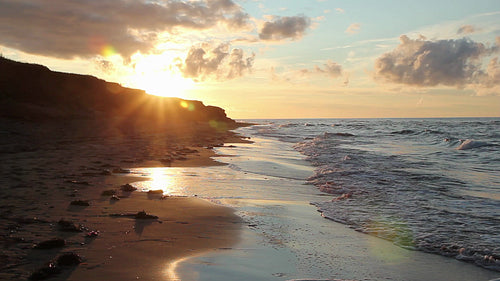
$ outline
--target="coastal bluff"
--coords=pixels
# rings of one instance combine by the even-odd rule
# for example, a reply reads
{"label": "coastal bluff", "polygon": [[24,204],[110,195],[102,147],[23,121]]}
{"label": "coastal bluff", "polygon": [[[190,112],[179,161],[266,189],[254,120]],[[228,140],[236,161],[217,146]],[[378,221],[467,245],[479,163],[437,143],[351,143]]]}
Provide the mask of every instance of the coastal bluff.
{"label": "coastal bluff", "polygon": [[144,124],[160,126],[190,122],[217,122],[227,128],[235,124],[234,120],[228,118],[224,110],[218,107],[204,105],[201,101],[185,100],[179,98],[163,97],[151,95],[142,90],[123,87],[117,83],[108,82],[93,76],[67,73],[53,71],[42,65],[18,62],[0,56],[0,117],[34,121],[79,119],[115,121],[119,125],[133,125]]}

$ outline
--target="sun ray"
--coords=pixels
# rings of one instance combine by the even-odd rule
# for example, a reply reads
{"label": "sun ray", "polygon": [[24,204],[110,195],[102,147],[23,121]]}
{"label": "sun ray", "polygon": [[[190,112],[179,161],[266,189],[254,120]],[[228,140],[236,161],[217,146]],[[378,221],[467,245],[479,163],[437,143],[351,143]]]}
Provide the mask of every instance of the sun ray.
{"label": "sun ray", "polygon": [[134,74],[129,79],[128,83],[131,87],[143,89],[149,94],[153,95],[169,97],[177,97],[187,99],[188,97],[188,91],[194,87],[194,82],[190,79],[184,78],[178,69],[173,64],[176,58],[173,54],[164,53],[160,55],[147,55],[137,54],[133,59],[135,63]]}

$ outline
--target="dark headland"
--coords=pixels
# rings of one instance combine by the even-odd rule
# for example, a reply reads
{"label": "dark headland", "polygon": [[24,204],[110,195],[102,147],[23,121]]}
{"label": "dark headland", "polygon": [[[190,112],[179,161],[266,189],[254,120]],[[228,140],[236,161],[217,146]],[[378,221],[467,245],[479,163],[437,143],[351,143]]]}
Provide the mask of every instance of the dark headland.
{"label": "dark headland", "polygon": [[66,73],[52,71],[41,65],[17,62],[0,56],[0,85],[1,117],[18,118],[29,120],[85,119],[112,119],[121,124],[134,124],[138,122],[146,122],[158,125],[166,125],[178,122],[201,122],[213,120],[231,125],[235,123],[232,119],[228,118],[222,108],[211,106],[206,106],[200,101],[187,101],[187,107],[183,99],[161,97],[148,94],[142,90],[123,87],[116,83],[107,82],[92,76]]}

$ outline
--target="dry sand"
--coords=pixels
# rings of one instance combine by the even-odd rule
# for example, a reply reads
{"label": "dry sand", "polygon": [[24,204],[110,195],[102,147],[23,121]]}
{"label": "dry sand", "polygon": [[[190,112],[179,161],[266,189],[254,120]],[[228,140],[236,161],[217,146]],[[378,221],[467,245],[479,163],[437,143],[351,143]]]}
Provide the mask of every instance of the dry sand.
{"label": "dry sand", "polygon": [[[240,220],[231,209],[217,206],[197,198],[176,198],[137,192],[124,192],[119,189],[121,185],[139,180],[124,173],[123,168],[161,166],[200,166],[221,164],[209,158],[215,154],[210,148],[228,141],[233,142],[240,137],[225,131],[217,132],[202,124],[172,127],[167,131],[159,133],[155,131],[113,127],[97,122],[35,123],[0,120],[0,240],[2,251],[0,258],[0,280],[26,280],[35,271],[65,252],[75,252],[84,259],[80,265],[66,267],[50,280],[175,280],[175,275],[168,271],[172,262],[179,258],[218,248],[229,247],[238,240]],[[44,250],[33,249],[33,245],[54,238],[65,239],[65,247]],[[62,219],[72,222],[78,227],[82,226],[82,232],[63,232],[58,222]],[[117,214],[135,214],[142,210],[159,217],[155,219],[136,219],[130,216],[113,216]],[[101,196],[102,190],[117,190],[118,201],[111,200],[109,195]],[[90,206],[74,206],[69,203],[76,200],[88,201]],[[91,231],[100,231],[97,237],[84,237]]]}

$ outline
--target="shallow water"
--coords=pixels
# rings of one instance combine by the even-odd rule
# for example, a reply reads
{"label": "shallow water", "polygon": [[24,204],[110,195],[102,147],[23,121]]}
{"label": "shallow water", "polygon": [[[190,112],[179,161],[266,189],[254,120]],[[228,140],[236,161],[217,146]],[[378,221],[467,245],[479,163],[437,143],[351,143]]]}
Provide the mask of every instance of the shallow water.
{"label": "shallow water", "polygon": [[[219,153],[232,156],[215,158],[228,166],[196,168],[149,168],[132,170],[136,175],[152,176],[153,180],[136,184],[145,190],[163,188],[166,194],[196,196],[235,208],[237,212],[246,222],[242,235],[241,243],[229,249],[220,249],[214,252],[184,260],[177,267],[179,278],[183,280],[277,280],[310,279],[401,280],[487,280],[500,277],[495,272],[482,269],[472,265],[443,257],[403,249],[381,239],[357,232],[342,225],[322,218],[310,202],[329,202],[333,195],[320,192],[305,180],[314,174],[314,168],[294,148],[292,142],[284,142],[274,137],[263,136],[255,132],[259,127],[241,129],[245,135],[253,136],[254,144],[238,144],[234,147],[218,148]],[[314,138],[312,133],[308,138]]]}
{"label": "shallow water", "polygon": [[309,120],[267,120],[261,125],[246,129],[256,134],[295,144],[295,148],[305,155],[315,168],[315,172],[307,181],[325,192],[333,195],[327,200],[319,200],[314,203],[326,218],[351,226],[359,231],[386,239],[402,247],[445,255],[472,262],[500,272],[500,119],[485,118],[481,119],[415,119]]}

